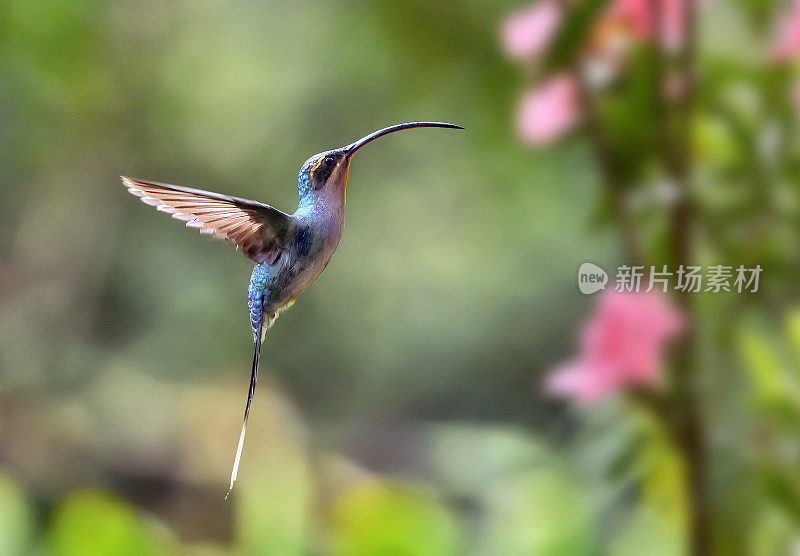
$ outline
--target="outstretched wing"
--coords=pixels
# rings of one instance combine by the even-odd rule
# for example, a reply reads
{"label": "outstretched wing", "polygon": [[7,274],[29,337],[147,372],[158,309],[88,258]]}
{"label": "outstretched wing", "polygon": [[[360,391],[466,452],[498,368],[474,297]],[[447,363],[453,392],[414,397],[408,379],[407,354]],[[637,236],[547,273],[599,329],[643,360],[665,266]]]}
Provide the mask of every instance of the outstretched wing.
{"label": "outstretched wing", "polygon": [[271,264],[277,259],[285,244],[289,232],[293,227],[292,217],[270,206],[257,202],[200,190],[178,186],[129,178],[122,176],[123,183],[133,195],[140,197],[143,202],[186,222],[186,226],[200,229],[201,233],[209,234],[232,243],[247,256],[257,262],[267,262]]}

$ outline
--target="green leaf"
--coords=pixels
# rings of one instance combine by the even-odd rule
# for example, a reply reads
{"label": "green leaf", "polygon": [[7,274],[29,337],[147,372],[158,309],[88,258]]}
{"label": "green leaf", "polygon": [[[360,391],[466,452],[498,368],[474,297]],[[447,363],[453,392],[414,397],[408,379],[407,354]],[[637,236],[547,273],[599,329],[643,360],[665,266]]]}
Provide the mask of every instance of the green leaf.
{"label": "green leaf", "polygon": [[401,556],[442,556],[460,554],[457,528],[454,520],[446,509],[434,499],[403,487],[383,482],[369,482],[355,487],[343,493],[335,502],[332,509],[332,528],[333,554],[351,556],[378,556],[382,555]]}
{"label": "green leaf", "polygon": [[661,433],[651,439],[647,448],[647,453],[641,456],[646,459],[642,485],[642,498],[647,507],[653,510],[676,537],[681,537],[685,534],[688,514],[686,495],[686,481],[684,465],[678,453]]}
{"label": "green leaf", "polygon": [[30,504],[21,488],[13,482],[10,478],[0,475],[0,554],[9,555],[22,554],[30,542],[33,526],[33,512]]}
{"label": "green leaf", "polygon": [[539,440],[524,432],[510,427],[499,427],[448,424],[433,428],[430,441],[431,449],[431,463],[436,472],[436,480],[441,482],[448,491],[460,496],[474,496],[483,491],[488,483],[517,469],[531,467],[548,460],[552,453],[552,449]]}
{"label": "green leaf", "polygon": [[255,440],[250,447],[248,465],[232,494],[232,501],[235,505],[235,513],[237,540],[245,554],[256,554],[286,556],[305,553],[304,540],[311,497],[310,469],[302,448],[291,443],[270,437]]}
{"label": "green leaf", "polygon": [[629,56],[626,78],[623,84],[612,92],[603,96],[598,104],[598,111],[605,130],[605,135],[615,171],[625,183],[634,183],[639,181],[649,159],[658,144],[657,135],[658,127],[652,123],[658,120],[658,85],[652,61],[650,49],[641,47],[633,50]]}
{"label": "green leaf", "polygon": [[794,477],[772,470],[766,469],[761,472],[760,476],[765,492],[783,509],[791,515],[796,520],[800,519],[800,491],[797,481]]}
{"label": "green leaf", "polygon": [[588,499],[568,476],[554,468],[528,468],[514,475],[498,481],[488,489],[486,504],[487,521],[484,528],[485,533],[479,544],[479,554],[520,554],[571,555],[594,554],[592,547],[594,538]]}
{"label": "green leaf", "polygon": [[781,373],[781,364],[779,356],[763,337],[753,329],[743,330],[740,336],[739,346],[747,369],[752,379],[758,396],[764,398],[778,398],[783,396],[784,382]]}
{"label": "green leaf", "polygon": [[647,507],[640,507],[634,511],[627,521],[622,526],[620,532],[612,541],[608,553],[613,556],[637,556],[643,554],[651,556],[674,556],[686,553],[684,540],[676,531],[665,522],[658,513]]}
{"label": "green leaf", "polygon": [[105,556],[109,555],[124,556],[154,555],[161,554],[155,534],[143,519],[126,503],[105,492],[95,491],[84,491],[72,495],[63,501],[56,510],[48,538],[51,553],[57,556]]}
{"label": "green leaf", "polygon": [[786,321],[787,334],[797,359],[797,364],[794,368],[800,368],[800,310],[796,310],[789,315]]}

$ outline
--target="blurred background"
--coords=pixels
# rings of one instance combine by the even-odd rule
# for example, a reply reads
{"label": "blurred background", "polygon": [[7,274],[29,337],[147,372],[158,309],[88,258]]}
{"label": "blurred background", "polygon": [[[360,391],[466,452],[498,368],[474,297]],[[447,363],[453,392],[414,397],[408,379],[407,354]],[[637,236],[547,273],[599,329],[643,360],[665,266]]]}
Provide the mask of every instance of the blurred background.
{"label": "blurred background", "polygon": [[[790,55],[772,63],[762,56],[785,5],[758,1],[703,2],[704,19],[721,22],[703,34],[690,25],[691,49],[676,57],[675,125],[653,123],[667,108],[657,103],[658,42],[630,31],[634,16],[606,17],[609,2],[328,2],[9,0],[0,3],[0,554],[341,554],[346,555],[787,553],[800,544],[800,306],[798,302],[798,152]],[[179,225],[127,195],[118,174],[223,192],[295,210],[297,170],[306,158],[387,125],[410,120],[452,121],[468,131],[419,130],[390,136],[362,150],[351,167],[345,236],[325,273],[268,333],[238,484],[228,502],[224,498],[246,398],[252,344],[245,299],[251,263],[228,246]],[[657,349],[660,379],[566,403],[545,378],[581,344],[577,333],[598,303],[577,291],[577,268],[588,260],[612,273],[619,264],[692,262],[667,248],[676,237],[696,264],[763,265],[760,295],[702,294],[675,304],[691,330],[674,355]],[[561,72],[600,77],[581,92],[566,86],[567,115],[543,102],[538,84]],[[700,115],[688,129],[687,75],[698,77],[692,103]],[[592,94],[603,99],[600,122],[578,107]],[[693,234],[680,216],[684,198],[692,199]],[[676,154],[663,144],[690,145],[697,148]],[[593,130],[612,130],[605,143]],[[675,203],[674,184],[686,186]]]}

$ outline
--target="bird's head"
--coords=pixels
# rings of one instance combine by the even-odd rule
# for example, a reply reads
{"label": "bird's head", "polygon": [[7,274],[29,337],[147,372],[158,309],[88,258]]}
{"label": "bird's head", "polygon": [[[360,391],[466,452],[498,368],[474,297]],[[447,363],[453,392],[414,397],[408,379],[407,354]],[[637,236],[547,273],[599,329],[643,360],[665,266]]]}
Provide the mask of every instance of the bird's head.
{"label": "bird's head", "polygon": [[344,147],[320,153],[313,156],[306,161],[301,168],[298,179],[301,200],[332,194],[339,194],[343,199],[345,194],[350,164],[353,154],[366,144],[385,135],[398,131],[421,127],[436,127],[462,129],[462,127],[454,124],[438,122],[408,122],[387,127],[374,132]]}

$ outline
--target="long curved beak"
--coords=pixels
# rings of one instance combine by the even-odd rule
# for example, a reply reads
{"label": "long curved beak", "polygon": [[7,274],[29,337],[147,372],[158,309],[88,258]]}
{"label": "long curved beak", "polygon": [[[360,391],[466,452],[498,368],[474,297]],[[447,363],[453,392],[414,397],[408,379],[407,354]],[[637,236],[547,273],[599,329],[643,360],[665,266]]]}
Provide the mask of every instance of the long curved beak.
{"label": "long curved beak", "polygon": [[402,130],[423,127],[434,127],[460,129],[465,129],[461,126],[449,123],[439,122],[408,122],[390,126],[374,132],[362,138],[347,146],[343,150],[348,158],[353,155],[356,151],[368,143],[376,139],[391,133]]}

